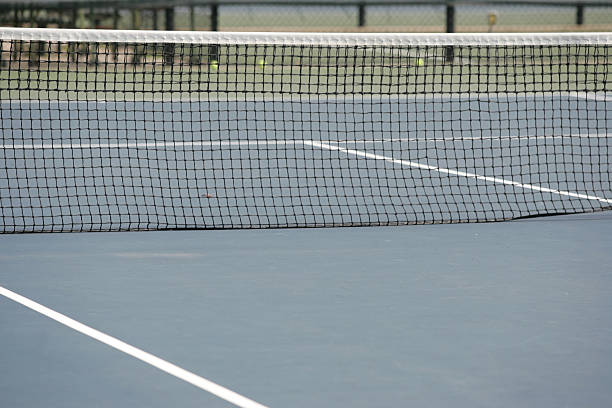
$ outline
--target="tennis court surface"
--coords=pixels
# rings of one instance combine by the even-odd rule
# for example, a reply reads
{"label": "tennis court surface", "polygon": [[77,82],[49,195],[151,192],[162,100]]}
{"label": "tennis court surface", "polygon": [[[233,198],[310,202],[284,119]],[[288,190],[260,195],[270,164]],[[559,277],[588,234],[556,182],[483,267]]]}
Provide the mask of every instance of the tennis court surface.
{"label": "tennis court surface", "polygon": [[[498,223],[368,228],[6,235],[0,236],[0,285],[269,407],[390,407],[412,405],[436,407],[609,406],[612,401],[609,385],[612,379],[612,297],[610,215],[597,214]],[[8,407],[146,406],[151,407],[231,407],[227,402],[28,309],[2,296],[0,300],[1,395]]]}
{"label": "tennis court surface", "polygon": [[610,81],[612,35],[604,33],[478,35],[326,34],[142,32],[81,30],[0,29],[0,261],[0,367],[0,394],[10,407],[144,406],[337,407],[428,406],[432,407],[611,406],[612,371],[611,176],[612,87]]}

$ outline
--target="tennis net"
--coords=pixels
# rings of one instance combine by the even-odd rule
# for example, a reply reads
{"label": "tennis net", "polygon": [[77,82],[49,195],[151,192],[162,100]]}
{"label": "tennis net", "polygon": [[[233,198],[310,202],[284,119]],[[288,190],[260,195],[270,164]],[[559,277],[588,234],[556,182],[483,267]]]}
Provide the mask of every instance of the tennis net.
{"label": "tennis net", "polygon": [[24,232],[358,226],[499,221],[525,217],[598,211],[611,208],[612,34],[462,35],[219,33],[20,29],[2,28],[0,34],[0,232]]}

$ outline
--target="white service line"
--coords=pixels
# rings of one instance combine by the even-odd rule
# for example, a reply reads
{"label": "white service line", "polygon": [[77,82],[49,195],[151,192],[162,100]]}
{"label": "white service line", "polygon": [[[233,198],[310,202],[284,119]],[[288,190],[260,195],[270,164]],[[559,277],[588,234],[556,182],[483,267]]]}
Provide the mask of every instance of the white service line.
{"label": "white service line", "polygon": [[501,184],[508,185],[540,192],[544,192],[577,198],[599,201],[605,203],[612,204],[612,199],[606,199],[601,197],[575,193],[561,190],[557,190],[514,181],[496,177],[484,176],[476,174],[433,166],[411,161],[396,159],[389,157],[341,147],[314,141],[304,141],[304,144],[333,151],[339,151],[344,153],[375,160],[381,160],[396,164],[417,168],[430,171],[435,171],[440,173],[476,179]]}
{"label": "white service line", "polygon": [[[184,142],[176,141],[130,142],[86,143],[70,142],[66,143],[56,142],[45,143],[7,144],[0,144],[0,149],[9,150],[23,150],[102,149],[133,148],[137,149],[162,148],[197,147],[206,146],[210,147],[237,146],[298,146],[314,142],[307,140],[238,140],[234,141],[226,140],[211,141],[198,140]],[[594,134],[577,134],[542,136],[500,136],[441,138],[397,138],[362,140],[322,140],[317,142],[328,144],[371,144],[405,142],[450,143],[454,142],[487,140],[500,141],[555,139],[575,138],[596,139],[610,138],[612,134],[604,133]]]}
{"label": "white service line", "polygon": [[[350,103],[367,105],[371,103],[394,102],[400,102],[410,104],[417,102],[482,102],[511,103],[521,100],[537,100],[551,98],[552,102],[559,101],[566,102],[566,98],[603,102],[612,102],[612,92],[588,91],[526,91],[524,92],[500,92],[496,93],[488,92],[447,92],[420,94],[390,95],[364,95],[360,96],[352,95],[322,95],[314,96],[306,95],[298,96],[283,94],[265,96],[253,95],[239,97],[228,95],[224,97],[218,97],[158,99],[134,101],[125,100],[87,99],[80,100],[76,99],[67,100],[53,99],[48,100],[24,99],[9,99],[0,101],[0,105],[38,105],[45,106],[53,104],[94,105],[100,104],[137,105],[152,103],[158,104],[191,103],[257,103],[266,102],[289,103],[310,103],[314,104],[327,103]],[[135,112],[133,109],[126,112]]]}
{"label": "white service line", "polygon": [[217,384],[153,355],[97,330],[85,325],[62,314],[46,307],[34,301],[0,286],[0,295],[1,295],[35,311],[70,328],[131,356],[195,386],[239,407],[244,408],[267,408],[267,407]]}
{"label": "white service line", "polygon": [[375,139],[367,140],[341,140],[335,141],[331,140],[327,141],[321,140],[323,143],[346,144],[373,144],[382,143],[405,142],[449,143],[467,141],[505,141],[528,140],[572,139],[604,139],[612,137],[612,134],[604,133],[596,133],[594,134],[574,134],[543,136],[530,135],[522,136],[485,136],[463,137],[451,137],[447,138],[439,137],[430,138],[424,137]]}
{"label": "white service line", "polygon": [[222,140],[217,141],[199,141],[177,142],[173,141],[169,142],[160,141],[148,142],[132,142],[110,143],[56,143],[58,142],[44,143],[14,144],[0,144],[0,149],[13,150],[29,150],[46,149],[50,150],[57,149],[100,149],[107,148],[111,149],[122,148],[166,148],[208,146],[214,147],[229,146],[263,146],[270,145],[274,146],[283,145],[303,145],[305,142],[298,140],[250,140],[232,141]]}

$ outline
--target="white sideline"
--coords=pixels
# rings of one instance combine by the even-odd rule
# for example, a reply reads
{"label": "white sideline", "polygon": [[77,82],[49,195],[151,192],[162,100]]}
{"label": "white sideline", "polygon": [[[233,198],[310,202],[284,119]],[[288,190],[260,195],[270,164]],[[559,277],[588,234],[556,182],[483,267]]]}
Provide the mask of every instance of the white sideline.
{"label": "white sideline", "polygon": [[164,360],[113,337],[83,324],[36,302],[0,286],[0,295],[1,295],[85,335],[144,362],[169,374],[193,385],[241,408],[267,408],[267,407],[226,388]]}

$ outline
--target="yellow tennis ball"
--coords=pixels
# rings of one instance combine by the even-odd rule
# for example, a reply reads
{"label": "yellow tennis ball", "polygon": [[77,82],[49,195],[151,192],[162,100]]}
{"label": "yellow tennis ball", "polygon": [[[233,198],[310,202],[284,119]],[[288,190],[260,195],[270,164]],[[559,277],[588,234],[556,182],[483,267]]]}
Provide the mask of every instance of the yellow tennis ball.
{"label": "yellow tennis ball", "polygon": [[257,65],[261,68],[263,69],[265,65],[266,64],[265,59],[260,59],[257,61]]}
{"label": "yellow tennis ball", "polygon": [[218,62],[215,60],[211,61],[210,60],[209,67],[212,71],[216,71],[218,68]]}
{"label": "yellow tennis ball", "polygon": [[422,66],[426,63],[425,62],[423,58],[418,58],[416,62],[416,65],[418,66]]}

